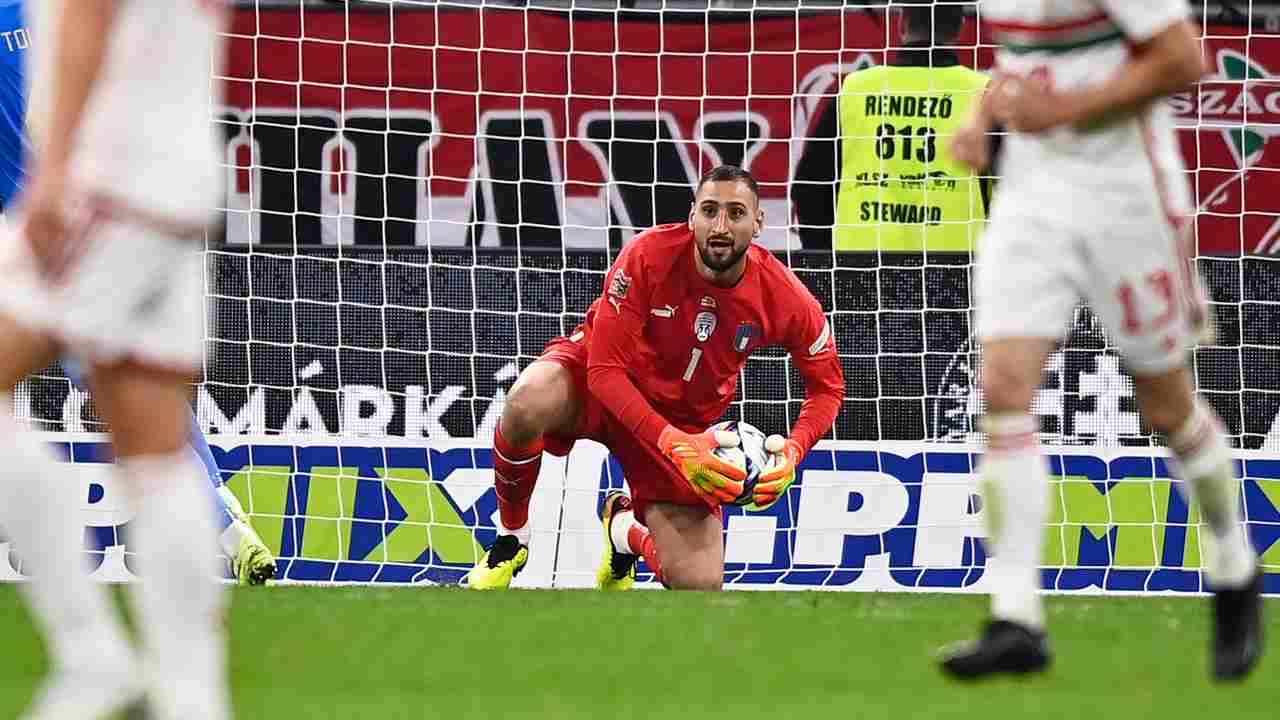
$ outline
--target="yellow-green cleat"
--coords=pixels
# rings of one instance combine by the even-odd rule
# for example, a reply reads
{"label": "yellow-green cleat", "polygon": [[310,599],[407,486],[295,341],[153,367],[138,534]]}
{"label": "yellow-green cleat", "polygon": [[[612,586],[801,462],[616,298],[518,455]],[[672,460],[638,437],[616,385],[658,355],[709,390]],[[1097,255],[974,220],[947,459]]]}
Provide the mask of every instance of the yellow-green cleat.
{"label": "yellow-green cleat", "polygon": [[257,586],[264,585],[276,576],[276,562],[270,551],[248,523],[237,521],[243,525],[238,550],[232,562],[232,568],[240,586]]}
{"label": "yellow-green cleat", "polygon": [[464,578],[465,586],[476,590],[507,589],[516,575],[524,568],[528,559],[528,548],[513,535],[500,535]]}
{"label": "yellow-green cleat", "polygon": [[601,564],[597,572],[596,585],[598,589],[606,591],[622,591],[631,589],[635,582],[635,568],[639,555],[619,552],[615,549],[611,533],[612,521],[619,513],[632,511],[631,499],[622,491],[612,491],[605,498],[601,515],[605,549]]}
{"label": "yellow-green cleat", "polygon": [[219,541],[224,554],[231,558],[231,568],[239,585],[256,586],[264,585],[274,578],[277,570],[276,561],[271,552],[253,528],[248,517],[237,497],[223,484],[214,490],[231,516],[231,523],[222,534]]}

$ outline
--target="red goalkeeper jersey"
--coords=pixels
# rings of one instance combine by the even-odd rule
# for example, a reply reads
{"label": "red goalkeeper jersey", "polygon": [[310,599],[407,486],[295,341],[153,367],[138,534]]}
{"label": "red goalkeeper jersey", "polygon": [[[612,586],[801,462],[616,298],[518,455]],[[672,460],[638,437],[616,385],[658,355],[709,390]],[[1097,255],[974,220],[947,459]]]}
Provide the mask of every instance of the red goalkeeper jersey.
{"label": "red goalkeeper jersey", "polygon": [[844,396],[843,375],[830,326],[818,302],[792,271],[765,249],[754,244],[748,251],[745,273],[736,285],[727,289],[707,282],[696,270],[694,237],[686,223],[657,226],[638,235],[627,245],[609,271],[601,297],[594,302],[579,329],[589,347],[587,378],[589,390],[613,415],[641,439],[656,444],[659,435],[668,422],[687,432],[699,432],[722,417],[735,395],[739,374],[752,352],[763,346],[780,345],[788,350],[806,385],[806,400],[790,435],[806,452],[831,428]]}

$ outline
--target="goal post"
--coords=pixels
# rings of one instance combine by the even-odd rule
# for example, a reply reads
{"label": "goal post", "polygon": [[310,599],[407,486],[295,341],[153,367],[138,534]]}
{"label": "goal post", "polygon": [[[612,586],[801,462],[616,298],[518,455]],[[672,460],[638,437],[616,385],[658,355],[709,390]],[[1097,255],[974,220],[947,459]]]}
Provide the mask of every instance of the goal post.
{"label": "goal post", "polygon": [[[846,377],[847,399],[831,435],[810,455],[789,498],[763,513],[727,508],[726,578],[732,587],[982,591],[982,499],[973,474],[981,442],[969,281],[976,257],[960,252],[841,252],[833,249],[839,127],[831,110],[847,73],[883,63],[899,45],[896,16],[880,3],[826,9],[774,8],[565,9],[461,4],[244,2],[234,10],[227,64],[210,75],[226,98],[210,111],[224,149],[225,199],[207,246],[207,362],[193,404],[227,479],[292,581],[455,583],[495,535],[490,442],[507,391],[548,340],[581,321],[616,253],[641,229],[686,218],[697,176],[719,162],[744,165],[759,179],[767,229],[759,240],[793,268],[829,312]],[[1280,36],[1248,20],[1200,10],[1201,41],[1217,72],[1196,91],[1172,98],[1196,199],[1198,255],[1218,319],[1219,339],[1194,353],[1199,388],[1223,417],[1244,470],[1244,505],[1274,593],[1280,587],[1280,349],[1280,144],[1272,143],[1280,113]],[[1035,398],[1056,485],[1044,574],[1047,588],[1074,591],[1201,591],[1197,520],[1175,490],[1164,455],[1137,417],[1130,379],[1092,313],[1081,307]],[[589,586],[599,554],[598,503],[607,489],[624,485],[621,469],[598,444],[582,443],[567,460],[547,458],[533,504],[534,540],[525,585]],[[82,467],[91,550],[104,563],[130,519],[101,463],[100,425],[89,397],[70,387],[55,367],[19,387],[15,408]],[[803,383],[784,353],[768,349],[747,361],[730,415],[784,434],[804,401]],[[979,17],[970,16],[955,49],[964,64],[987,69],[994,53]]]}

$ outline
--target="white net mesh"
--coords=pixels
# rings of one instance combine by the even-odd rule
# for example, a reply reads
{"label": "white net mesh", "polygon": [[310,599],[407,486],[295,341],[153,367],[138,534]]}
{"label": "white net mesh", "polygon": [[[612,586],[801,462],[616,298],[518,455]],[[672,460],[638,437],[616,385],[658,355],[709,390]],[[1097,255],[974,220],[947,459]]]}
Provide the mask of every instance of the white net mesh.
{"label": "white net mesh", "polygon": [[[967,448],[923,443],[974,441],[976,353],[970,338],[969,255],[957,253],[858,253],[833,250],[839,128],[832,104],[845,74],[884,61],[899,43],[896,22],[881,4],[839,7],[549,8],[412,3],[258,3],[236,8],[227,67],[215,73],[227,99],[213,114],[226,142],[225,234],[208,240],[209,354],[195,406],[227,477],[291,579],[455,581],[494,535],[488,442],[511,383],[548,340],[580,322],[617,250],[641,228],[686,217],[696,176],[719,162],[743,164],[759,178],[768,229],[761,240],[791,266],[830,312],[846,376],[848,399],[824,450],[814,453],[790,499],[768,513],[729,512],[728,578],[741,583],[857,587],[974,587],[981,575],[980,507]],[[1196,351],[1197,378],[1239,447],[1273,448],[1280,398],[1280,339],[1277,335],[1277,153],[1270,142],[1280,109],[1280,40],[1263,19],[1196,8],[1218,74],[1194,93],[1177,96],[1183,148],[1198,193],[1200,255],[1219,319],[1219,343]],[[1136,414],[1130,382],[1090,313],[1082,308],[1036,399],[1047,442],[1066,446],[1053,459],[1059,490],[1046,566],[1065,568],[1057,587],[1195,588],[1198,551],[1187,513]],[[622,481],[601,449],[581,448],[567,463],[548,458],[534,503],[535,545],[527,583],[588,584],[599,549],[594,513],[601,491]],[[804,387],[783,353],[766,351],[749,360],[731,413],[769,432],[785,432],[798,413]],[[92,408],[54,370],[20,389],[19,414],[59,431],[99,430]],[[1247,468],[1245,499],[1256,541],[1265,551],[1280,534],[1280,475],[1260,460]],[[986,68],[992,59],[985,32],[971,17],[956,44],[961,63]],[[115,544],[117,525],[103,525],[99,546]]]}

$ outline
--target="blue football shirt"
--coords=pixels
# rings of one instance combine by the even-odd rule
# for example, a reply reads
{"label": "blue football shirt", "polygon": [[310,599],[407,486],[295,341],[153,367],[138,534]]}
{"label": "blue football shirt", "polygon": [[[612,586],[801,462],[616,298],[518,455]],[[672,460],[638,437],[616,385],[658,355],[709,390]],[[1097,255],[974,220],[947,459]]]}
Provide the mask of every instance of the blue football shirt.
{"label": "blue football shirt", "polygon": [[9,206],[23,182],[25,175],[25,162],[29,144],[26,136],[25,117],[27,101],[25,77],[26,58],[31,40],[25,22],[22,0],[0,0],[0,208]]}

